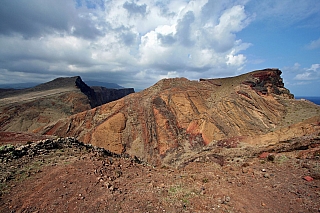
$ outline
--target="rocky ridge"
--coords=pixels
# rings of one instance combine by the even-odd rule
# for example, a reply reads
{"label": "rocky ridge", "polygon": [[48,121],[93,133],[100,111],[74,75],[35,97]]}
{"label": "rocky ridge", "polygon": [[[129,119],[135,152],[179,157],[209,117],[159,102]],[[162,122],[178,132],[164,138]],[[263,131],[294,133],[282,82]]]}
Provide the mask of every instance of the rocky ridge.
{"label": "rocky ridge", "polygon": [[65,117],[84,111],[91,109],[95,107],[121,98],[135,91],[131,88],[118,89],[92,88],[85,84],[79,76],[74,77],[58,78],[51,81],[28,89],[10,90],[3,90],[0,94],[0,131],[25,132],[31,132],[36,129],[46,125],[59,119]]}
{"label": "rocky ridge", "polygon": [[[0,146],[0,162],[3,167],[0,173],[0,183],[6,182],[13,178],[14,173],[10,172],[10,168],[7,168],[6,165],[7,163],[20,158],[28,158],[32,160],[35,156],[44,156],[53,151],[67,149],[78,149],[93,153],[96,157],[99,156],[105,158],[109,157],[118,158],[123,158],[130,159],[130,155],[124,154],[120,155],[109,151],[99,147],[96,147],[90,144],[85,144],[75,139],[75,138],[69,137],[65,138],[47,139],[34,142],[28,142],[22,145],[11,145],[11,144]],[[131,161],[137,163],[142,164],[143,162],[136,157],[131,158]],[[14,172],[17,168],[11,168]],[[4,169],[7,172],[3,172]]]}
{"label": "rocky ridge", "polygon": [[163,79],[151,87],[138,93],[128,95],[124,98],[69,117],[39,130],[38,133],[63,137],[73,136],[80,140],[112,151],[116,153],[126,153],[140,158],[154,165],[163,165],[179,166],[193,159],[209,147],[211,153],[219,153],[222,148],[238,148],[244,151],[246,147],[265,147],[296,138],[309,135],[317,135],[320,131],[320,109],[317,105],[293,99],[293,95],[284,86],[281,76],[281,71],[277,69],[265,69],[230,78],[216,79],[200,79],[200,81],[191,81],[185,78]]}

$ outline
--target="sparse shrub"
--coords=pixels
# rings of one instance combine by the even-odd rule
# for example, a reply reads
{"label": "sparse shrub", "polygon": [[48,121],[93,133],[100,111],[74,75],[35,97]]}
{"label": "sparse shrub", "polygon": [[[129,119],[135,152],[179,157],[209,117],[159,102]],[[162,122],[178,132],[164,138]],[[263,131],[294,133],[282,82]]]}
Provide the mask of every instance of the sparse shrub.
{"label": "sparse shrub", "polygon": [[283,163],[287,161],[288,159],[289,158],[284,155],[279,156],[278,159],[277,157],[275,161],[278,163]]}
{"label": "sparse shrub", "polygon": [[208,178],[205,178],[201,181],[204,183],[208,183]]}
{"label": "sparse shrub", "polygon": [[168,193],[169,193],[167,198],[166,199],[167,202],[174,203],[181,202],[184,208],[190,203],[189,199],[196,195],[196,194],[192,188],[185,187],[181,185],[174,185],[169,188]]}
{"label": "sparse shrub", "polygon": [[2,153],[9,152],[14,150],[14,146],[10,144],[6,144],[8,145],[4,145],[0,146],[0,153]]}

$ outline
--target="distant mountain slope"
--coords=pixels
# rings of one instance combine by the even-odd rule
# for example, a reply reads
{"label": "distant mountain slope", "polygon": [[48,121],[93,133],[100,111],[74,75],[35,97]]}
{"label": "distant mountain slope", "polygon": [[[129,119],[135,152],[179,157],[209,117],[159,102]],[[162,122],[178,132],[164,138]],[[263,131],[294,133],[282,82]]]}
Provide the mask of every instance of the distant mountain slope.
{"label": "distant mountain slope", "polygon": [[57,120],[95,107],[123,97],[135,91],[131,88],[113,91],[116,89],[96,88],[94,89],[85,84],[79,76],[74,77],[58,78],[31,88],[15,90],[9,89],[4,89],[0,90],[0,131],[25,131],[29,132]]}
{"label": "distant mountain slope", "polygon": [[164,79],[147,89],[124,98],[72,116],[61,120],[39,131],[39,133],[60,136],[73,136],[84,142],[105,148],[117,153],[126,153],[137,156],[153,164],[179,165],[187,161],[194,159],[197,155],[205,150],[215,150],[216,154],[222,152],[221,148],[226,147],[266,146],[295,138],[320,132],[320,107],[309,102],[295,100],[290,92],[285,88],[281,76],[281,71],[277,69],[265,69],[230,78],[216,79],[200,79],[200,81],[191,81],[184,78]]}
{"label": "distant mountain slope", "polygon": [[[27,83],[23,83],[5,84],[0,84],[0,90],[3,89],[25,89],[34,87],[38,85],[39,85],[39,83],[31,82]],[[104,82],[96,81],[84,81],[87,85],[91,87],[92,86],[99,86],[112,89],[122,89],[125,88],[115,83]]]}

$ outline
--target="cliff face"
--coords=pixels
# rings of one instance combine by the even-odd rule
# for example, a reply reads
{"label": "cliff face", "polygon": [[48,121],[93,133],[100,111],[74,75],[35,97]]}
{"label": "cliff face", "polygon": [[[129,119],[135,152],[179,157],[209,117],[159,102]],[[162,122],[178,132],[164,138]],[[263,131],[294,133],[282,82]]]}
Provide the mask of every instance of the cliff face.
{"label": "cliff face", "polygon": [[[214,79],[202,79],[198,81],[190,81],[184,78],[168,79],[161,80],[153,86],[141,92],[129,95],[124,98],[75,115],[49,126],[39,131],[44,134],[62,136],[74,136],[84,142],[103,147],[117,153],[126,153],[137,156],[153,164],[163,164],[178,165],[190,159],[209,147],[222,147],[233,148],[241,146],[260,145],[266,145],[295,137],[320,132],[319,107],[310,103],[301,102],[293,99],[293,95],[284,87],[281,77],[281,71],[277,69],[267,69],[253,72],[232,78]],[[271,142],[267,137],[273,134]],[[301,130],[301,126],[307,127]],[[301,104],[306,104],[303,108]]]}
{"label": "cliff face", "polygon": [[105,87],[92,86],[91,89],[93,89],[95,96],[95,106],[99,106],[119,99],[125,96],[135,92],[133,88],[114,89],[105,88]]}
{"label": "cliff face", "polygon": [[133,88],[116,89],[112,89],[98,86],[94,86],[90,87],[86,84],[84,83],[80,77],[79,76],[76,80],[76,85],[81,91],[83,93],[87,96],[90,102],[91,108],[93,108],[122,98],[127,95],[135,92]]}
{"label": "cliff face", "polygon": [[[79,76],[74,77],[58,78],[51,81],[32,88],[19,90],[4,90],[0,91],[0,131],[6,131],[21,132],[23,131],[30,132],[50,123],[77,113],[85,111],[114,100],[122,98],[125,95],[135,90],[129,89],[114,93],[112,89],[101,89],[102,92],[97,91],[85,84]],[[109,94],[113,94],[111,98]]]}

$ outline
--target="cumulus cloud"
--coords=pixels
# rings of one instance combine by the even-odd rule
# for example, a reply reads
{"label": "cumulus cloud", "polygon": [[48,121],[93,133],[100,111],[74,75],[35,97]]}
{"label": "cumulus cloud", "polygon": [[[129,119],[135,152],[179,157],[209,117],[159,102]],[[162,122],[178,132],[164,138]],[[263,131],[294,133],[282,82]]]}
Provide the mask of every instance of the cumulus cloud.
{"label": "cumulus cloud", "polygon": [[142,15],[140,16],[145,16],[147,11],[147,5],[145,4],[139,5],[133,2],[129,2],[127,1],[123,4],[123,8],[125,8],[128,12],[130,15],[137,14]]}
{"label": "cumulus cloud", "polygon": [[309,72],[303,72],[305,73],[298,74],[296,75],[295,80],[311,80],[315,79],[313,77],[313,73]]}
{"label": "cumulus cloud", "polygon": [[81,8],[76,9],[73,1],[69,1],[59,0],[55,1],[45,0],[42,1],[38,0],[22,1],[24,2],[4,0],[0,9],[0,34],[9,36],[16,35],[21,35],[27,39],[44,36],[50,34],[57,33],[61,35],[72,33],[77,36],[92,39],[104,34],[103,23],[99,23],[95,9]]}
{"label": "cumulus cloud", "polygon": [[[131,1],[127,0],[73,0],[31,0],[27,2],[20,2],[5,0],[0,9],[0,68],[8,74],[19,76],[23,73],[30,76],[38,75],[44,77],[79,75],[88,79],[96,79],[119,83],[124,86],[143,88],[149,86],[162,78],[182,76],[193,79],[203,77],[213,77],[233,74],[244,67],[246,63],[246,56],[243,52],[251,45],[237,38],[237,33],[243,30],[252,20],[252,16],[245,11],[245,1],[241,0],[218,1],[208,0],[187,1],[169,0],[164,1],[150,0]],[[0,83],[8,82],[3,74]]]}
{"label": "cumulus cloud", "polygon": [[306,81],[316,80],[320,78],[320,64],[312,64],[310,68],[304,68],[302,73],[297,74],[294,78],[295,80]]}

